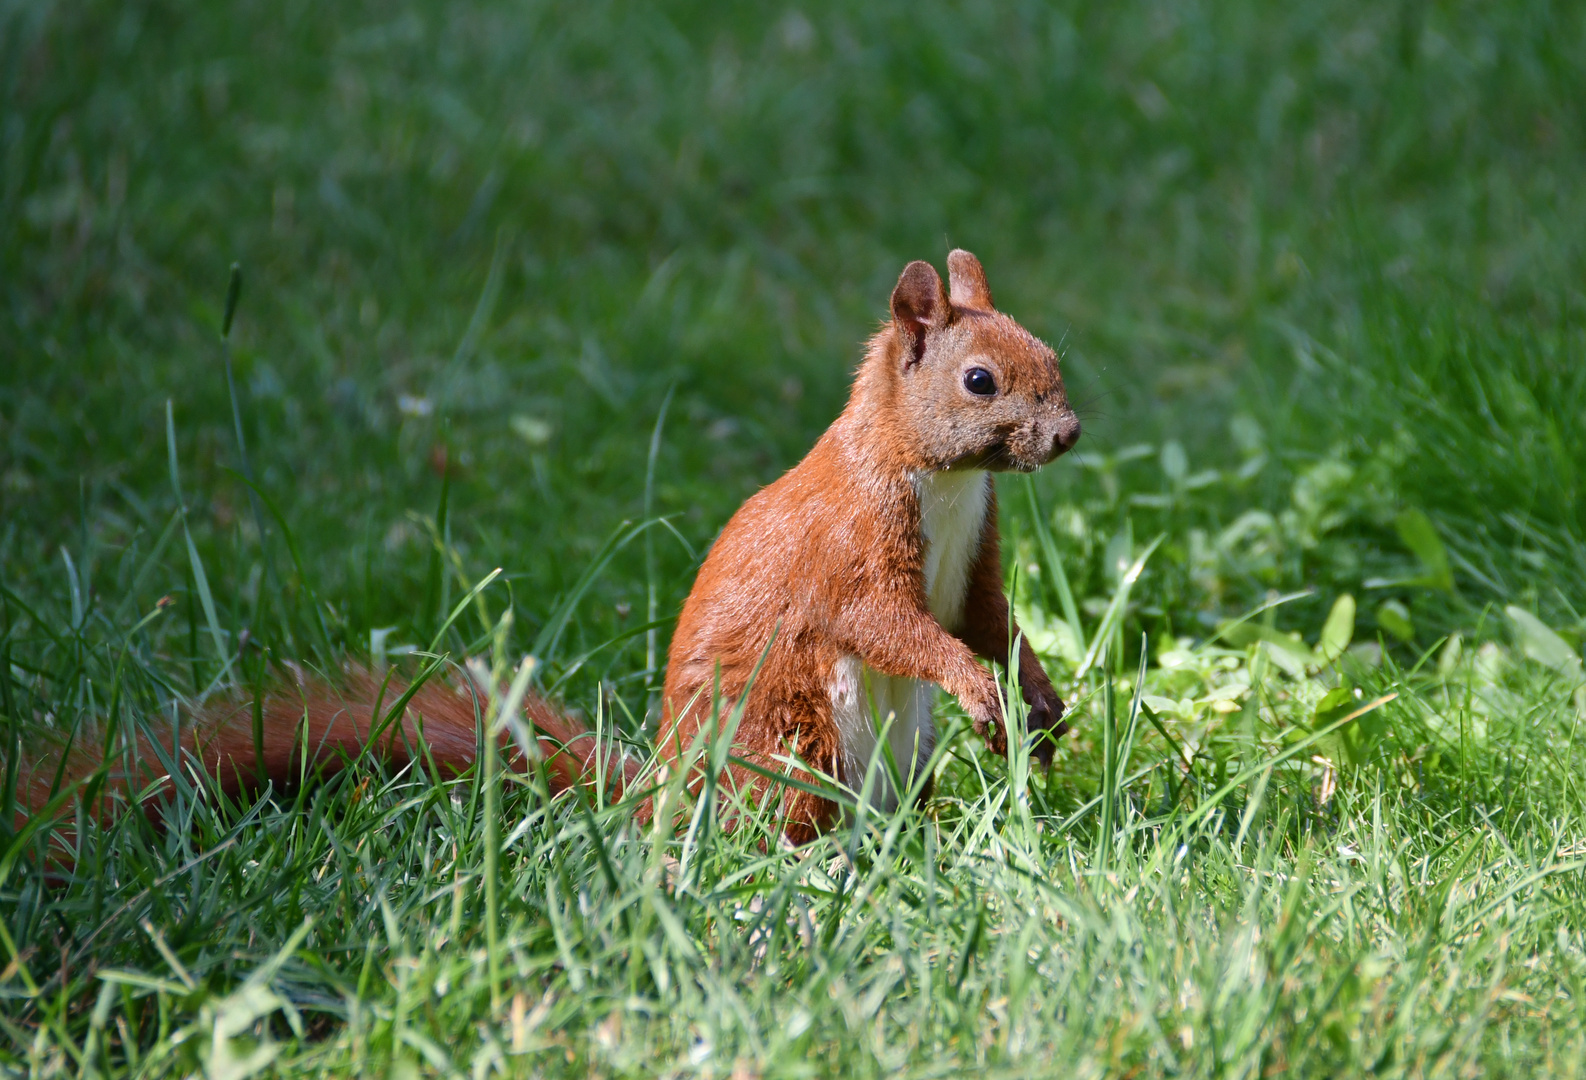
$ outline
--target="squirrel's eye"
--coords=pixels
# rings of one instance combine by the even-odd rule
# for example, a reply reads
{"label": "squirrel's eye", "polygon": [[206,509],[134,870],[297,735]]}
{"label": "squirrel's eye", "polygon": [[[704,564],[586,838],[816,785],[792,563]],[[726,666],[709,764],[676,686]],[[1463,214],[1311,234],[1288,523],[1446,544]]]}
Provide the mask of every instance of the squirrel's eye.
{"label": "squirrel's eye", "polygon": [[984,368],[976,367],[968,370],[964,373],[963,380],[964,386],[969,392],[978,396],[992,396],[998,391],[995,380],[991,373]]}

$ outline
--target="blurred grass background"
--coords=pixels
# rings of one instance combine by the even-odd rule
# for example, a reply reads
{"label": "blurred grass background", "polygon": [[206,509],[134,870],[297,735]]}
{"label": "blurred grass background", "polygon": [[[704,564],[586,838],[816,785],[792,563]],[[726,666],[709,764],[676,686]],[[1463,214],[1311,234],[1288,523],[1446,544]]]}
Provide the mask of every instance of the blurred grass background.
{"label": "blurred grass background", "polygon": [[[794,462],[842,403],[850,370],[903,262],[965,245],[983,257],[1001,305],[1063,349],[1070,391],[1085,411],[1087,465],[1134,444],[1178,440],[1194,470],[1242,460],[1228,424],[1243,413],[1273,463],[1249,493],[1196,499],[1207,525],[1225,525],[1250,502],[1278,509],[1305,465],[1336,450],[1356,466],[1391,452],[1384,497],[1429,510],[1493,583],[1563,615],[1558,588],[1580,609],[1583,440],[1581,334],[1584,17],[1573,5],[1404,4],[1277,11],[1253,4],[818,6],[752,13],[704,5],[369,4],[180,8],[157,3],[13,5],[4,18],[3,236],[4,564],[11,581],[31,581],[61,542],[86,544],[85,569],[150,521],[165,497],[162,409],[169,396],[212,544],[223,548],[246,497],[236,482],[216,333],[229,262],[245,265],[236,354],[258,469],[351,629],[407,620],[427,552],[406,542],[405,510],[433,513],[440,495],[431,450],[444,444],[457,466],[453,537],[472,563],[508,566],[531,613],[568,585],[615,522],[639,514],[648,437],[664,393],[678,387],[655,505],[700,545],[745,495]],[[687,554],[662,546],[668,603],[687,590]],[[1042,482],[1054,490],[1088,481],[1067,461]],[[248,560],[214,556],[235,593]],[[1365,519],[1357,527],[1382,547],[1393,535]]]}
{"label": "blurred grass background", "polygon": [[[969,1067],[1247,1076],[1291,1061],[1329,1075],[1580,1070],[1581,639],[1586,635],[1586,8],[1550,3],[836,5],[757,9],[710,3],[34,3],[0,0],[0,688],[8,741],[155,715],[206,689],[238,645],[325,666],[431,637],[466,585],[503,566],[516,619],[500,654],[517,656],[572,610],[548,677],[584,713],[645,707],[644,637],[632,635],[579,668],[571,658],[643,623],[652,586],[662,620],[677,611],[699,554],[743,498],[795,462],[834,415],[901,266],[963,245],[981,256],[1000,306],[1056,345],[1086,429],[1079,451],[1039,476],[1040,522],[1021,483],[1001,487],[1022,618],[1081,711],[1052,775],[1034,779],[954,744],[926,824],[793,857],[707,834],[693,886],[661,887],[620,806],[585,819],[509,791],[505,934],[522,991],[508,1025],[475,948],[477,874],[498,834],[421,777],[352,779],[244,812],[193,796],[190,827],[155,832],[137,816],[82,836],[94,868],[58,892],[19,840],[0,869],[0,910],[18,945],[1,980],[7,1066],[92,1068],[116,966],[160,975],[160,1024],[126,992],[116,1067],[131,1075],[192,1068],[231,991],[270,960],[310,1029],[245,1014],[236,1030],[296,1039],[304,1071],[444,1067],[402,1025],[480,1064],[496,1038],[537,1069],[645,1075],[662,1059],[678,1071],[856,1075]],[[232,343],[243,429],[266,508],[262,539],[242,480],[218,330],[232,261],[245,277]],[[669,392],[650,505],[677,529],[627,546],[570,607],[618,523],[644,518],[652,433]],[[1253,773],[1351,708],[1351,693],[1401,697],[1287,772]],[[1106,629],[1130,653],[1078,680],[1072,634]],[[1360,605],[1347,660],[1316,634],[1346,595]],[[195,555],[184,551],[166,441],[168,399]],[[1191,860],[1166,839],[1184,802],[1208,823]],[[1219,643],[1225,621],[1290,591],[1304,593]],[[443,641],[454,655],[492,646],[463,618]],[[674,904],[692,945],[637,913]],[[1071,579],[1083,619],[1057,611],[1056,564]],[[159,930],[200,983],[177,988]],[[1016,867],[1022,850],[1056,883],[1044,893]],[[452,992],[406,1018],[427,980]],[[1163,534],[1132,594],[1125,569]],[[827,928],[813,943],[782,927],[784,917]]]}

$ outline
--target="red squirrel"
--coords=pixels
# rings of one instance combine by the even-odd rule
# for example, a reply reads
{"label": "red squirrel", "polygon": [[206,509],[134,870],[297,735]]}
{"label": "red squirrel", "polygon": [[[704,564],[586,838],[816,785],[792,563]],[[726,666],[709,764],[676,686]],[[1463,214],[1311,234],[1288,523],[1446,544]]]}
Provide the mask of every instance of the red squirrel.
{"label": "red squirrel", "polygon": [[[913,261],[903,271],[891,296],[891,318],[869,342],[845,410],[795,468],[748,500],[723,529],[685,602],[670,648],[661,751],[674,756],[712,714],[711,697],[719,665],[722,710],[739,699],[759,663],[733,744],[736,756],[774,770],[792,753],[858,791],[878,738],[874,720],[894,716],[887,741],[904,778],[927,762],[934,748],[932,683],[955,695],[994,751],[1007,749],[997,680],[976,656],[1006,665],[1016,630],[1004,593],[992,471],[1035,471],[1075,445],[1081,426],[1067,400],[1055,351],[995,308],[980,262],[965,250],[948,256],[950,292],[929,262]],[[1023,642],[1018,667],[1030,730],[1043,733],[1035,752],[1050,761],[1051,739],[1065,732],[1064,707],[1031,647]],[[803,840],[834,820],[832,801],[791,788],[783,806],[790,840]],[[884,775],[878,802],[893,806],[897,795]],[[755,782],[753,771],[736,769],[739,785]]]}
{"label": "red squirrel", "polygon": [[[996,677],[976,657],[1006,665],[1017,630],[1003,594],[993,471],[1034,471],[1074,446],[1081,427],[1067,400],[1055,351],[996,308],[976,257],[959,249],[948,256],[950,289],[927,261],[909,263],[891,295],[891,317],[869,341],[845,410],[798,465],[743,504],[716,540],[684,605],[670,648],[658,755],[676,763],[712,716],[725,717],[749,689],[731,749],[735,757],[781,773],[790,755],[858,790],[877,744],[876,718],[887,721],[892,756],[906,777],[925,763],[934,749],[933,683],[955,696],[994,751],[1007,750],[1003,708]],[[261,703],[264,775],[287,785],[309,767],[327,771],[362,753],[379,719],[405,691],[356,672],[339,688],[305,677]],[[478,743],[477,717],[489,710],[473,689],[432,682],[420,688],[370,751],[393,765],[407,765],[422,741],[431,761],[452,775],[472,766]],[[258,762],[252,702],[206,708],[187,725],[183,749],[230,794],[257,780]],[[598,754],[591,732],[532,694],[525,704],[555,791],[591,780],[601,760],[620,791],[642,771],[632,756]],[[1017,664],[1036,753],[1048,762],[1066,710],[1027,641]],[[80,753],[64,772],[46,758],[23,764],[18,826],[47,803],[61,776],[83,778],[93,770],[92,753]],[[781,802],[785,834],[796,843],[811,838],[838,817],[835,802],[789,786]],[[158,757],[143,745],[144,777],[108,776],[108,792],[141,790],[156,777]],[[764,783],[754,771],[734,765],[728,770],[741,791]],[[898,797],[885,775],[872,800],[894,806]],[[712,710],[718,676],[722,702]]]}

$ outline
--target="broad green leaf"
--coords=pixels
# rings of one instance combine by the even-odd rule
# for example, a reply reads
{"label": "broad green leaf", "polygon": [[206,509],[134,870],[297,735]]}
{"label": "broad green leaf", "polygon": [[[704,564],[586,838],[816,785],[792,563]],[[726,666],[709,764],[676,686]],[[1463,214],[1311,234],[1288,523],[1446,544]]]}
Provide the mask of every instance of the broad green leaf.
{"label": "broad green leaf", "polygon": [[[1380,717],[1376,717],[1373,724],[1358,723],[1344,726],[1323,741],[1334,759],[1341,758],[1352,764],[1361,764],[1369,759],[1371,749],[1381,733]],[[1330,691],[1318,702],[1314,712],[1313,731],[1328,727],[1353,712],[1361,705],[1353,689],[1347,686],[1341,686]]]}
{"label": "broad green leaf", "polygon": [[1250,622],[1244,622],[1227,627],[1221,634],[1224,639],[1237,647],[1246,647],[1256,644],[1262,644],[1276,663],[1287,672],[1298,677],[1305,667],[1321,663],[1321,658],[1300,639],[1267,626]]}
{"label": "broad green leaf", "polygon": [[1316,649],[1319,659],[1324,663],[1330,664],[1336,662],[1348,648],[1353,638],[1356,613],[1356,602],[1351,594],[1345,593],[1336,600],[1324,624]]}
{"label": "broad green leaf", "polygon": [[1414,625],[1409,610],[1398,600],[1387,600],[1378,607],[1376,615],[1378,624],[1381,628],[1400,641],[1409,641],[1414,635]]}
{"label": "broad green leaf", "polygon": [[1175,717],[1180,716],[1183,711],[1178,700],[1161,696],[1147,694],[1142,696],[1142,702],[1156,713]]}
{"label": "broad green leaf", "polygon": [[1296,680],[1303,678],[1307,668],[1315,662],[1316,658],[1313,652],[1302,643],[1290,639],[1282,640],[1276,636],[1263,639],[1259,646],[1277,667]]}
{"label": "broad green leaf", "polygon": [[1534,615],[1514,605],[1509,605],[1504,609],[1515,628],[1517,642],[1526,656],[1570,678],[1580,678],[1582,673],[1582,660],[1566,641]]}
{"label": "broad green leaf", "polygon": [[1350,687],[1338,687],[1328,692],[1318,703],[1314,711],[1315,726],[1324,726],[1332,723],[1354,709],[1357,702]]}
{"label": "broad green leaf", "polygon": [[1395,525],[1401,539],[1422,563],[1425,573],[1412,583],[1447,591],[1453,591],[1454,581],[1446,549],[1431,519],[1422,510],[1411,508],[1400,513],[1395,520]]}
{"label": "broad green leaf", "polygon": [[1183,445],[1176,440],[1170,440],[1163,444],[1159,457],[1162,471],[1170,483],[1175,486],[1179,485],[1184,481],[1188,471],[1188,459]]}

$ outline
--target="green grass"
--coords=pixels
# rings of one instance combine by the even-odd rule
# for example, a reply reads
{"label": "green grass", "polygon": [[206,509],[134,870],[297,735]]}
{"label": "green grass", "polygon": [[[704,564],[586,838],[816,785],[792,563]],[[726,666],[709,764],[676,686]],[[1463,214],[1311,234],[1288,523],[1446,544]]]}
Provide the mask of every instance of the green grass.
{"label": "green grass", "polygon": [[[645,622],[675,613],[703,549],[743,497],[793,463],[840,407],[848,374],[902,264],[961,244],[982,256],[1000,305],[1056,344],[1087,431],[1079,452],[1036,479],[1000,482],[1010,579],[1022,620],[1078,713],[1051,772],[989,757],[963,733],[943,742],[933,802],[787,852],[753,824],[725,834],[710,803],[683,803],[687,832],[637,830],[629,806],[546,799],[534,782],[361,770],[234,807],[185,777],[160,829],[138,815],[77,826],[78,872],[52,881],[40,833],[0,835],[0,1069],[44,1075],[284,1074],[641,1075],[1573,1075],[1586,1071],[1586,757],[1581,646],[1586,627],[1586,14],[1553,3],[1344,5],[813,5],[771,12],[707,4],[0,5],[0,701],[7,765],[53,739],[110,740],[291,659],[325,668],[415,649],[491,663],[504,683],[525,653],[566,706],[642,740],[654,702]],[[219,333],[232,261],[245,277],[229,347],[248,462],[240,457]],[[497,566],[504,570],[448,627],[446,617]]]}

